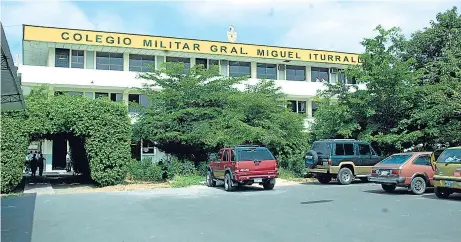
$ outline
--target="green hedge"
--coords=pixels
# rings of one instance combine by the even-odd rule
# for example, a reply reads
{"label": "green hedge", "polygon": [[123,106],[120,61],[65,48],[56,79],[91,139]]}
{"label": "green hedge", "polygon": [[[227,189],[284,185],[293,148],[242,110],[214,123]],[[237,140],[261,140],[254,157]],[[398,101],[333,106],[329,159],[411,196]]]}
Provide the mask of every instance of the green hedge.
{"label": "green hedge", "polygon": [[78,154],[89,161],[89,172],[92,180],[102,186],[118,184],[123,183],[128,171],[128,165],[131,160],[131,144],[132,128],[126,105],[105,99],[90,99],[84,96],[76,96],[64,95],[54,96],[47,92],[46,86],[33,90],[26,98],[26,108],[27,118],[20,122],[15,122],[6,115],[2,115],[2,192],[9,192],[13,186],[19,182],[27,149],[27,145],[30,140],[38,140],[52,137],[57,134],[65,134],[75,136],[84,142],[84,154]]}
{"label": "green hedge", "polygon": [[2,113],[1,120],[1,138],[0,142],[1,150],[1,192],[6,193],[11,192],[19,183],[22,179],[26,152],[28,144],[28,135],[24,130],[25,120],[22,112],[16,113]]}
{"label": "green hedge", "polygon": [[129,172],[131,176],[132,179],[136,181],[147,181],[151,182],[155,181],[159,181],[163,179],[163,173],[162,168],[160,165],[153,163],[151,159],[147,158],[145,158],[140,161],[134,160],[132,160],[129,166]]}

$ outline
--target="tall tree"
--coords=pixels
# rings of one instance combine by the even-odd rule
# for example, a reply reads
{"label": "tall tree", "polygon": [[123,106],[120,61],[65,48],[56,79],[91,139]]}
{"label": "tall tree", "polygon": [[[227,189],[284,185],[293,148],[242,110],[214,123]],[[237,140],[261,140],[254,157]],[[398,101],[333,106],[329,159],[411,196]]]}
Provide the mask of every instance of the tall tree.
{"label": "tall tree", "polygon": [[[405,39],[398,28],[385,29],[380,26],[376,28],[377,34],[374,38],[366,39],[361,43],[365,48],[365,52],[361,55],[362,65],[346,70],[346,75],[356,77],[359,83],[367,88],[362,89],[357,86],[353,87],[342,84],[330,85],[329,89],[319,94],[320,104],[319,109],[316,114],[316,123],[314,127],[313,138],[338,137],[350,137],[368,140],[376,142],[387,152],[393,152],[421,144],[428,148],[441,143],[447,143],[453,145],[461,143],[461,125],[460,120],[461,106],[461,47],[460,16],[456,13],[458,9],[454,8],[446,12],[437,15],[437,21],[432,21],[430,27],[415,33],[409,40]],[[332,100],[336,100],[332,105]]]}
{"label": "tall tree", "polygon": [[141,74],[140,78],[148,80],[152,83],[142,89],[151,102],[150,107],[144,110],[134,128],[135,137],[155,141],[161,150],[179,157],[196,161],[202,161],[206,159],[206,154],[224,146],[248,143],[264,144],[277,154],[288,154],[294,149],[294,153],[302,154],[304,147],[300,148],[301,144],[307,142],[303,133],[303,118],[297,114],[287,111],[285,96],[275,85],[273,81],[262,81],[254,85],[243,85],[244,78],[225,77],[220,75],[217,67],[204,69],[200,66],[193,67],[184,75],[184,65],[173,63],[167,63],[163,69],[150,73]]}

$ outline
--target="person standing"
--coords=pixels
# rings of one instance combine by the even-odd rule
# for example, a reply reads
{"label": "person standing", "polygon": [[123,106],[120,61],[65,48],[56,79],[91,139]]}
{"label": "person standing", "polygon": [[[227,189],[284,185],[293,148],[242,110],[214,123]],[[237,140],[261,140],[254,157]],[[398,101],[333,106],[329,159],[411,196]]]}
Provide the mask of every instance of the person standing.
{"label": "person standing", "polygon": [[44,164],[45,159],[42,153],[40,151],[38,157],[38,162],[39,176],[42,176],[43,172]]}
{"label": "person standing", "polygon": [[31,162],[32,176],[35,177],[38,163],[37,156],[36,152],[35,152],[32,157]]}
{"label": "person standing", "polygon": [[70,152],[67,152],[66,157],[66,171],[69,172],[71,171],[71,157],[69,153]]}

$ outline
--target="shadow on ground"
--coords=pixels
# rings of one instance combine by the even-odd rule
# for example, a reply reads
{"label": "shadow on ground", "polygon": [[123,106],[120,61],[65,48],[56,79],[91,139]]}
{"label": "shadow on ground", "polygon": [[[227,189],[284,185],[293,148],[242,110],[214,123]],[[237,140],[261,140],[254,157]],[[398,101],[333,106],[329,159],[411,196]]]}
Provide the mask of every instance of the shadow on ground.
{"label": "shadow on ground", "polygon": [[[265,191],[262,186],[258,185],[246,185],[244,186],[240,186],[236,188],[231,192],[250,192]],[[225,191],[224,190],[224,183],[220,181],[219,180],[216,184],[216,187],[213,188],[218,189]],[[277,185],[275,185],[275,190],[277,187]]]}
{"label": "shadow on ground", "polygon": [[80,175],[70,175],[68,176],[57,176],[47,177],[47,179],[53,188],[54,189],[63,189],[81,187],[90,187],[88,186],[94,187],[95,185],[91,180],[84,176]]}
{"label": "shadow on ground", "polygon": [[456,194],[452,194],[448,197],[450,198],[444,199],[439,198],[434,194],[430,194],[424,195],[421,197],[425,198],[438,200],[442,200],[457,201],[461,202],[461,193],[454,193]]}
{"label": "shadow on ground", "polygon": [[[321,183],[317,181],[307,182],[300,183],[300,184],[305,185],[310,185],[327,186],[345,186],[341,184],[336,180],[332,180],[330,183],[326,184],[321,184]],[[371,183],[367,181],[355,180],[349,185],[358,184],[360,184]]]}
{"label": "shadow on ground", "polygon": [[10,196],[1,198],[1,241],[16,241],[27,242],[31,241],[32,234],[34,213],[36,196],[35,194],[25,194],[21,196]]}
{"label": "shadow on ground", "polygon": [[[393,192],[389,193],[383,190],[383,189],[365,190],[364,192],[375,194],[388,195],[415,195],[410,191],[409,191],[405,188],[398,188]],[[432,188],[428,188],[425,193],[426,194],[433,193],[434,191],[434,189]]]}

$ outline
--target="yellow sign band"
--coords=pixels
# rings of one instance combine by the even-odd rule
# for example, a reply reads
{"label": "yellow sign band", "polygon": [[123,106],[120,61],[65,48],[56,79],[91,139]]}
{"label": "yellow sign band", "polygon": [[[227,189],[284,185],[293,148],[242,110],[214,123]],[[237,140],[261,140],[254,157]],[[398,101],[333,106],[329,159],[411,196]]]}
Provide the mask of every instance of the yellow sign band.
{"label": "yellow sign band", "polygon": [[337,64],[360,64],[359,54],[344,53],[338,52],[289,48],[275,47],[258,45],[242,44],[197,40],[129,34],[103,32],[84,30],[65,29],[48,27],[30,26],[24,25],[24,41],[36,41],[73,44],[104,46],[159,50],[206,54],[226,55],[231,56],[260,58],[264,58],[286,60],[293,60]]}

